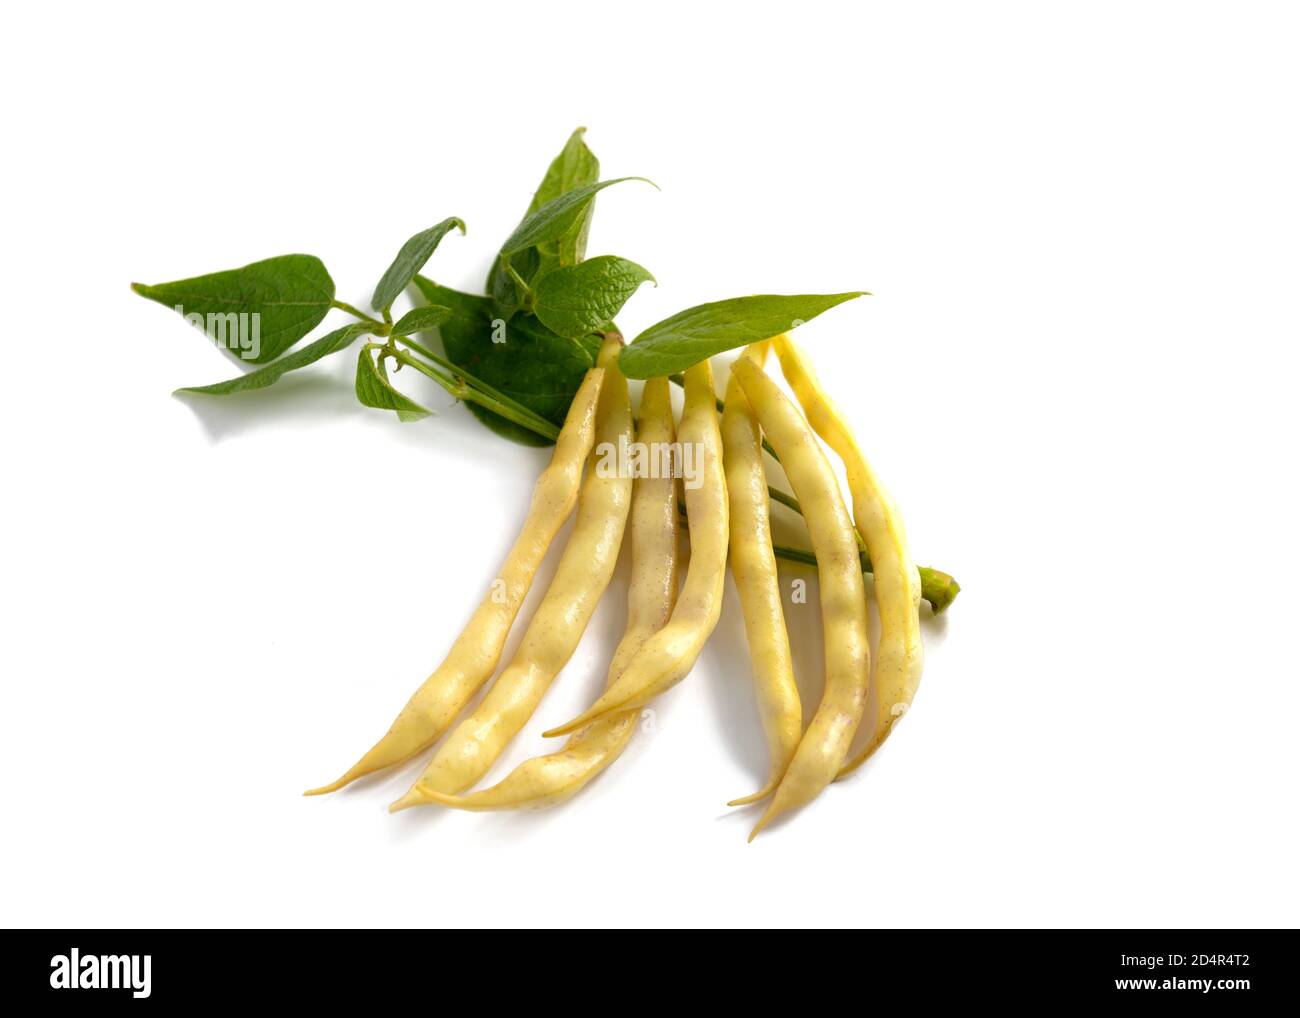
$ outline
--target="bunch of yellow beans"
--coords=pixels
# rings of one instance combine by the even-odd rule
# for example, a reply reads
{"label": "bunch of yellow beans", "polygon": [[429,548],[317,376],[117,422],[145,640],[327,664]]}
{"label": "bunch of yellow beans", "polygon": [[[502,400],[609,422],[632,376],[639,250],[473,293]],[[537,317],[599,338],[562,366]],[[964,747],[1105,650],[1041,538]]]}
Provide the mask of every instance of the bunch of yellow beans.
{"label": "bunch of yellow beans", "polygon": [[[908,549],[901,517],[800,349],[787,335],[752,345],[733,363],[720,418],[709,361],[687,369],[680,428],[675,428],[667,378],[646,381],[637,420],[632,416],[627,383],[617,367],[622,340],[611,334],[573,400],[549,464],[536,484],[528,516],[494,584],[440,666],[411,697],[385,736],[339,779],[306,794],[332,792],[369,773],[407,761],[438,741],[497,667],[507,637],[552,540],[577,505],[576,520],[553,579],[511,659],[477,707],[452,730],[415,783],[390,809],[435,804],[473,811],[547,807],[569,799],[618,758],[632,736],[641,708],[688,675],[719,618],[728,560],[740,597],[771,765],[764,788],[729,805],[767,804],[749,838],[781,814],[800,807],[876,751],[914,699],[923,663],[918,616],[922,581]],[[559,752],[526,760],[496,785],[470,792],[523,727],[574,652],[613,574],[630,518],[632,564],[626,630],[612,657],[605,692],[584,713],[545,735],[570,737]],[[807,523],[817,564],[825,643],[825,688],[821,702],[806,729],[794,675],[770,531],[768,487],[762,458],[764,437],[780,459]],[[700,476],[683,495],[691,555],[678,591],[678,504],[675,478],[596,469],[596,450],[632,443],[654,448],[678,442],[697,451]],[[872,666],[859,539],[871,560],[880,621],[875,667],[876,707],[864,749],[849,760],[850,747],[867,713]],[[788,398],[763,369],[772,346],[797,405]],[[849,511],[819,437],[842,462],[852,499]]]}

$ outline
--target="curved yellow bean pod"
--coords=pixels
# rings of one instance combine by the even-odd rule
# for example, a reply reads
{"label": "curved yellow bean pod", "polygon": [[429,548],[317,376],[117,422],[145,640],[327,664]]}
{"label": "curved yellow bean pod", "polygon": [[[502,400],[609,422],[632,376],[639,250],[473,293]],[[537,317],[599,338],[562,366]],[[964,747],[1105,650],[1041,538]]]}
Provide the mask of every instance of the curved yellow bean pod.
{"label": "curved yellow bean pod", "polygon": [[[727,387],[721,428],[730,517],[729,561],[744,618],[760,713],[769,748],[770,768],[767,784],[757,792],[728,803],[731,807],[762,801],[774,792],[795,753],[802,734],[802,705],[795,680],[770,528],[768,492],[758,422],[734,374]],[[753,344],[744,354],[761,368],[770,343]]]}
{"label": "curved yellow bean pod", "polygon": [[685,677],[717,623],[721,609],[728,540],[728,508],[723,471],[716,399],[710,366],[706,360],[685,371],[685,397],[679,438],[684,451],[690,450],[700,471],[699,485],[687,484],[685,493],[691,554],[681,594],[667,625],[644,644],[623,673],[589,709],[567,724],[543,733],[548,737],[568,734],[606,714],[641,707]]}
{"label": "curved yellow bean pod", "polygon": [[[626,629],[609,666],[607,686],[616,680],[642,645],[668,622],[677,594],[678,520],[675,480],[670,476],[643,475],[634,481],[629,525],[632,554]],[[532,758],[519,765],[497,785],[458,797],[424,789],[425,797],[443,805],[464,810],[481,811],[524,808],[543,809],[567,801],[616,760],[635,733],[639,708],[607,715],[573,734],[559,752]],[[647,380],[642,396],[637,441],[650,450],[675,439],[668,379]]]}
{"label": "curved yellow bean pod", "polygon": [[824,696],[769,805],[750,835],[750,841],[779,814],[808,803],[834,779],[845,760],[866,705],[870,668],[865,590],[853,526],[833,473],[810,427],[798,410],[765,373],[744,357],[733,364],[733,372],[777,453],[802,507],[817,561],[824,634],[826,675]]}
{"label": "curved yellow bean pod", "polygon": [[779,336],[775,344],[784,376],[802,406],[810,424],[843,461],[852,501],[855,521],[864,540],[873,567],[875,590],[880,619],[880,634],[876,667],[877,713],[869,744],[841,771],[841,776],[857,768],[877,750],[912,703],[922,674],[923,650],[919,624],[920,576],[909,550],[901,514],[863,455],[850,428],[820,384],[805,352],[787,336]]}
{"label": "curved yellow bean pod", "polygon": [[303,793],[307,796],[332,792],[365,775],[405,761],[436,741],[496,668],[506,638],[553,538],[575,507],[585,464],[595,440],[598,403],[606,373],[598,366],[589,371],[573,399],[549,463],[537,481],[524,525],[492,586],[443,661],[412,696],[381,740],[335,782]]}
{"label": "curved yellow bean pod", "polygon": [[615,569],[626,526],[633,480],[600,466],[610,450],[631,439],[632,425],[626,380],[616,366],[622,340],[610,337],[602,347],[598,364],[606,371],[597,414],[597,441],[581,490],[575,524],[547,593],[530,621],[515,656],[471,714],[459,723],[410,790],[389,808],[394,811],[434,801],[426,792],[458,793],[478,782],[531,716],[548,688],[572,655]]}

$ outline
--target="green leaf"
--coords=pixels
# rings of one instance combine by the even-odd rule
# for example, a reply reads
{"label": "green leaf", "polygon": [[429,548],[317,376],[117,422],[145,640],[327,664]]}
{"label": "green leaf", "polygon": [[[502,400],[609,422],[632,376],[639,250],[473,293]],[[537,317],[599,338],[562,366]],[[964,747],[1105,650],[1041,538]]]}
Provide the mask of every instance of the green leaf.
{"label": "green leaf", "polygon": [[528,211],[532,212],[572,189],[598,181],[599,161],[584,142],[586,127],[579,127],[573,132],[560,152],[552,161],[537,189]]}
{"label": "green leaf", "polygon": [[198,393],[212,395],[225,395],[264,388],[275,383],[286,373],[309,365],[350,345],[357,337],[370,333],[374,327],[364,323],[355,323],[334,331],[270,364],[241,376],[221,382],[203,386],[180,388],[175,393]]}
{"label": "green leaf", "polygon": [[[557,335],[531,315],[518,315],[495,330],[492,300],[444,288],[419,275],[414,281],[422,296],[429,302],[451,308],[453,313],[439,328],[445,354],[452,363],[559,426],[599,347],[599,341],[587,336],[576,343]],[[537,446],[551,444],[545,439],[473,403],[466,405],[475,416],[496,433],[522,444]]]}
{"label": "green leaf", "polygon": [[546,203],[524,218],[502,247],[502,256],[506,256],[527,248],[551,241],[557,241],[579,222],[586,213],[598,192],[617,183],[634,180],[646,182],[658,188],[653,182],[644,177],[623,177],[577,187]]}
{"label": "green leaf", "polygon": [[389,309],[396,298],[423,267],[444,236],[454,228],[459,229],[463,235],[466,229],[463,221],[455,217],[451,217],[432,227],[413,236],[405,243],[377,286],[371,301],[372,308],[381,311]]}
{"label": "green leaf", "polygon": [[[599,162],[583,140],[586,128],[580,127],[575,130],[562,150],[554,159],[536,192],[527,214],[532,213],[551,201],[578,187],[596,183],[599,179]],[[566,266],[578,265],[585,255],[588,230],[595,206],[589,204],[584,214],[563,236],[542,246],[541,252],[545,260],[553,259]]]}
{"label": "green leaf", "polygon": [[[585,128],[575,130],[562,150],[551,162],[525,214],[525,218],[552,200],[577,187],[597,182],[599,178],[599,162],[583,140]],[[517,273],[529,284],[560,263],[562,251],[566,264],[578,264],[585,254],[587,233],[595,206],[590,204],[579,222],[562,239],[544,244],[542,250],[530,248],[513,256],[510,261]],[[496,300],[498,314],[508,319],[517,309],[522,295],[497,258],[492,264],[485,286],[486,292]]]}
{"label": "green leaf", "polygon": [[393,387],[389,381],[385,364],[376,362],[369,347],[362,347],[358,361],[355,386],[357,398],[364,406],[394,411],[402,422],[411,422],[430,416],[433,412],[412,400]]}
{"label": "green leaf", "polygon": [[157,285],[133,283],[131,288],[142,296],[178,310],[183,315],[201,316],[210,336],[251,363],[264,363],[277,357],[318,325],[331,308],[336,286],[321,261],[312,255],[292,254],[262,260],[240,268]]}
{"label": "green leaf", "polygon": [[696,306],[678,313],[646,329],[620,354],[620,368],[628,378],[645,379],[679,372],[718,353],[787,332],[829,309],[867,293],[858,291],[828,295],[760,295],[737,298]]}
{"label": "green leaf", "polygon": [[392,334],[398,336],[407,336],[422,332],[430,331],[440,325],[453,314],[452,308],[436,305],[425,305],[411,310],[401,317],[392,327]]}
{"label": "green leaf", "polygon": [[612,320],[642,283],[655,279],[644,267],[625,259],[608,255],[594,258],[572,267],[561,268],[543,277],[537,284],[535,314],[546,326],[559,335],[571,338],[577,338],[596,331]]}

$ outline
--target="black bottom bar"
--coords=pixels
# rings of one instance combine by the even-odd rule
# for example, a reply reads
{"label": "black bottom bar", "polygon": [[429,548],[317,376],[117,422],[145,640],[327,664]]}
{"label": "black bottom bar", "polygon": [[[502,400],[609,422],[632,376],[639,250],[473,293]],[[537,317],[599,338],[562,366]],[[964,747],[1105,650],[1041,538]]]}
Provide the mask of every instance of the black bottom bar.
{"label": "black bottom bar", "polygon": [[[697,948],[684,942],[692,934],[669,931],[659,945],[623,934],[591,939],[576,932],[532,932],[490,943],[470,932],[433,931],[38,931],[11,934],[0,962],[0,997],[43,1005],[138,1009],[182,1003],[211,1005],[284,1002],[296,1005],[371,1005],[424,999],[435,1008],[465,994],[486,994],[495,1012],[504,992],[516,994],[521,1003],[557,1005],[589,997],[594,986],[617,980],[676,1010],[703,986],[735,996],[804,995],[819,1008],[850,991],[869,1008],[877,1001],[1003,1003],[1168,1004],[1238,1010],[1289,1002],[1296,997],[1297,969],[1290,931],[877,931],[819,935],[811,932],[710,934]],[[828,978],[837,986],[826,998]]]}

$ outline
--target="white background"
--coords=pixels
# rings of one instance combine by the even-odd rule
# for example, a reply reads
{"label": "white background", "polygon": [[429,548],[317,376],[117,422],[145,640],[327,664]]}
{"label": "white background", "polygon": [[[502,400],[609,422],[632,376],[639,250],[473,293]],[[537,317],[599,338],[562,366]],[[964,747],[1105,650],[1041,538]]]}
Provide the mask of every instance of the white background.
{"label": "white background", "polygon": [[[3,257],[9,381],[4,387],[0,919],[14,925],[724,924],[1151,926],[1297,925],[1297,759],[1295,391],[1300,218],[1295,8],[1263,4],[368,4],[13,7],[6,16]],[[267,391],[223,402],[174,399],[172,388],[228,377],[233,366],[165,309],[131,295],[128,282],[177,279],[295,250],[322,256],[345,299],[361,305],[402,240],[448,214],[466,218],[470,233],[446,239],[427,272],[447,284],[474,289],[554,152],[580,123],[608,175],[646,174],[663,192],[628,184],[601,195],[590,251],[634,257],[657,275],[620,317],[630,335],[686,305],[750,292],[873,291],[800,331],[904,510],[916,559],[954,572],[965,588],[947,618],[925,621],[928,667],[914,710],[874,765],[746,846],[752,816],[721,805],[759,784],[766,769],[735,592],[694,673],[657,705],[659,726],[568,807],[540,815],[386,814],[418,764],[328,798],[302,799],[367,748],[449,645],[509,546],[546,453],[506,445],[435,391],[439,416],[411,426],[354,404],[348,354]],[[550,744],[538,734],[594,697],[622,623],[622,571],[576,656],[491,778]],[[819,692],[816,601],[789,612],[809,712]]]}

